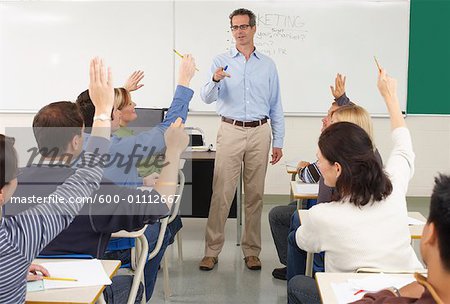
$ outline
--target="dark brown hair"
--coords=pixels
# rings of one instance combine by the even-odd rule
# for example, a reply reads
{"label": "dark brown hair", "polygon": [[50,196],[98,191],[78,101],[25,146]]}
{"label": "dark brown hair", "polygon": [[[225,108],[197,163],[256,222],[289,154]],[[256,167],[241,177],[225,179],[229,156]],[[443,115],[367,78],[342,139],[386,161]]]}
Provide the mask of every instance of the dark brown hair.
{"label": "dark brown hair", "polygon": [[6,137],[6,136],[0,133],[0,189],[1,189],[17,176],[18,161],[16,151],[14,147],[14,142],[15,142],[14,138],[10,137]]}
{"label": "dark brown hair", "polygon": [[256,18],[255,14],[251,11],[247,9],[241,8],[234,10],[229,16],[230,21],[230,25],[233,26],[232,22],[232,18],[235,16],[240,15],[247,15],[249,18],[249,24],[252,28],[253,27],[256,25]]}
{"label": "dark brown hair", "polygon": [[65,153],[68,145],[75,135],[81,135],[83,124],[83,119],[76,104],[68,101],[61,101],[59,102],[55,102],[43,107],[35,116],[33,122],[33,130],[39,150],[40,154],[46,157],[51,156],[59,156]]}
{"label": "dark brown hair", "polygon": [[436,229],[438,240],[438,244],[441,260],[444,267],[447,272],[450,272],[450,175],[445,175],[441,174],[435,178],[435,184],[431,198],[430,209],[428,220],[428,223],[433,223]]}
{"label": "dark brown hair", "polygon": [[323,131],[319,139],[319,148],[323,156],[332,164],[337,162],[341,165],[342,171],[336,182],[336,190],[334,194],[333,200],[338,200],[344,197],[348,197],[350,202],[358,206],[363,206],[372,201],[376,202],[384,199],[392,193],[392,184],[375,155],[372,142],[367,133],[360,127],[352,123],[346,122],[339,122],[331,125]]}

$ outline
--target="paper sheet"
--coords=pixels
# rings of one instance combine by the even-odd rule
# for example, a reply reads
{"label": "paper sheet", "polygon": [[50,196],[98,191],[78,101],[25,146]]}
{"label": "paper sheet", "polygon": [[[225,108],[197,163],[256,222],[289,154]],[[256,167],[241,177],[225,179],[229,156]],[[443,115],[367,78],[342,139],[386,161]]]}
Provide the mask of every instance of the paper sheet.
{"label": "paper sheet", "polygon": [[[347,282],[341,283],[331,283],[334,293],[339,303],[347,303],[355,301],[361,299],[364,294],[368,292],[376,292],[380,290],[385,288],[392,287],[400,288],[416,280],[414,279],[413,274],[399,277],[397,276],[391,276],[388,274],[378,274],[376,275],[370,275],[364,278],[360,279],[348,279]],[[360,290],[364,290],[365,292],[354,294]]]}
{"label": "paper sheet", "polygon": [[425,225],[425,222],[420,220],[414,219],[416,218],[408,217],[408,225]]}
{"label": "paper sheet", "polygon": [[100,260],[94,259],[90,260],[86,260],[62,262],[56,262],[42,263],[41,265],[47,269],[52,277],[69,278],[73,278],[79,280],[75,282],[71,281],[56,281],[44,280],[44,288],[47,289],[66,288],[81,287],[103,285],[109,285],[112,283],[105,271]]}
{"label": "paper sheet", "polygon": [[318,194],[319,184],[298,183],[297,183],[296,186],[296,192],[299,194],[313,194],[317,195]]}

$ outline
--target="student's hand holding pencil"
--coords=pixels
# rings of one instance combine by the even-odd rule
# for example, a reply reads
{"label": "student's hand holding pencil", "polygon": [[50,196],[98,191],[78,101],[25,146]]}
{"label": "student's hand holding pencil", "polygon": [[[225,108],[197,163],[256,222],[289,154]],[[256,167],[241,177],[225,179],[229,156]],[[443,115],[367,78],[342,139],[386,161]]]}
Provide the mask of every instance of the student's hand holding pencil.
{"label": "student's hand holding pencil", "polygon": [[46,277],[50,276],[50,274],[47,269],[40,265],[35,264],[31,264],[28,271],[29,271],[28,275],[27,276],[27,281],[33,281],[42,280],[45,275]]}
{"label": "student's hand holding pencil", "polygon": [[190,54],[185,54],[181,60],[181,64],[179,68],[178,80],[178,84],[187,87],[189,87],[190,82],[194,75],[196,70],[195,61],[194,57]]}

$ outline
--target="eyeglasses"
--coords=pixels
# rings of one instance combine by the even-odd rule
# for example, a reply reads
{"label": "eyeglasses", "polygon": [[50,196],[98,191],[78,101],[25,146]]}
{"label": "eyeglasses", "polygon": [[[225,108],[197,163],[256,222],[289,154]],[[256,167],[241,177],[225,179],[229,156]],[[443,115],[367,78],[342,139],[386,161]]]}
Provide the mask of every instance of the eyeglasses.
{"label": "eyeglasses", "polygon": [[235,25],[230,27],[232,31],[235,31],[239,29],[241,30],[245,30],[249,28],[251,26],[248,24],[243,24],[241,25]]}

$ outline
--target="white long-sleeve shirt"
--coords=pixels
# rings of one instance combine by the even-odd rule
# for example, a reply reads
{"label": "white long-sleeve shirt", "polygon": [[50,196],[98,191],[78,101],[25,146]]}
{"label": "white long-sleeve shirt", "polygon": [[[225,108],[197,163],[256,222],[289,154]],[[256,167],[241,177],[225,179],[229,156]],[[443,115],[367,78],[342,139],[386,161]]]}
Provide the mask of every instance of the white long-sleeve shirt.
{"label": "white long-sleeve shirt", "polygon": [[312,207],[302,219],[301,225],[296,232],[297,245],[304,250],[310,252],[318,252],[325,251],[325,272],[353,272],[359,268],[366,267],[388,269],[416,269],[422,267],[410,243],[410,233],[408,229],[406,195],[408,183],[414,172],[414,154],[411,141],[410,134],[407,128],[402,127],[393,130],[392,135],[394,147],[385,168],[393,186],[393,191],[385,200],[372,203],[359,207],[345,200],[321,204]]}

